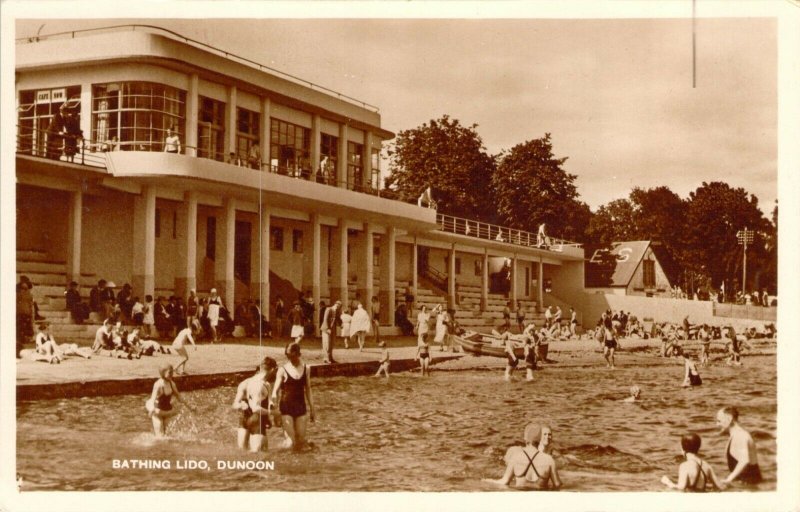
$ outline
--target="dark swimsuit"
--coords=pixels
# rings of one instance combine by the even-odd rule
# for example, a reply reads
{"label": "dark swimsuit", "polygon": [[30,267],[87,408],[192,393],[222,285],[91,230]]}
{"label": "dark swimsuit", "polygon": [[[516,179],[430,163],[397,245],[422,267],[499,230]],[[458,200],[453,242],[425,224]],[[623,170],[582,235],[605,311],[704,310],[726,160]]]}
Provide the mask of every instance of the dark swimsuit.
{"label": "dark swimsuit", "polygon": [[300,417],[306,414],[305,390],[307,378],[307,369],[303,364],[303,372],[301,377],[296,379],[285,369],[286,377],[282,387],[282,392],[279,407],[281,414],[293,417]]}
{"label": "dark swimsuit", "polygon": [[[249,405],[248,408],[243,411],[240,421],[240,427],[247,429],[250,435],[265,435],[267,430],[272,426],[269,414],[265,412],[253,412]],[[262,400],[261,405],[262,409],[267,411],[269,404],[269,398]]]}
{"label": "dark swimsuit", "polygon": [[528,369],[536,370],[537,361],[536,356],[536,352],[535,347],[531,346],[525,359],[526,365]]}
{"label": "dark swimsuit", "polygon": [[419,351],[419,358],[422,359],[428,359],[429,357],[428,347],[426,346],[420,346]]}
{"label": "dark swimsuit", "polygon": [[507,356],[508,366],[514,368],[518,365],[518,360],[515,356],[508,353],[507,352]]}
{"label": "dark swimsuit", "polygon": [[[514,476],[517,478],[525,478],[528,473],[529,469],[533,470],[534,474],[536,475],[537,479],[542,479],[535,467],[533,461],[539,453],[538,449],[532,457],[528,456],[527,452],[523,449],[522,451],[525,455],[529,462],[525,469],[521,475],[517,475],[515,471]],[[534,483],[534,482],[526,479],[529,483]]]}
{"label": "dark swimsuit", "polygon": [[[762,481],[762,477],[759,465],[750,463],[746,465],[742,472],[738,475],[737,480],[749,485],[755,485]],[[738,464],[738,460],[734,458],[730,452],[730,442],[729,440],[726,450],[726,455],[729,471],[733,471]]]}
{"label": "dark swimsuit", "polygon": [[694,374],[690,372],[689,375],[689,379],[691,386],[698,386],[702,384],[702,380],[699,374]]}
{"label": "dark swimsuit", "polygon": [[[157,409],[164,411],[168,411],[172,410],[171,402],[172,394],[173,393],[167,394],[163,393],[157,397]],[[171,386],[171,384],[167,384]]]}
{"label": "dark swimsuit", "polygon": [[[685,489],[684,488],[685,492],[705,492],[707,484],[707,478],[702,468],[702,463],[697,461],[692,461],[697,464],[698,468],[698,474],[694,482],[690,484],[687,480],[687,485]],[[702,476],[702,486],[700,484]]]}

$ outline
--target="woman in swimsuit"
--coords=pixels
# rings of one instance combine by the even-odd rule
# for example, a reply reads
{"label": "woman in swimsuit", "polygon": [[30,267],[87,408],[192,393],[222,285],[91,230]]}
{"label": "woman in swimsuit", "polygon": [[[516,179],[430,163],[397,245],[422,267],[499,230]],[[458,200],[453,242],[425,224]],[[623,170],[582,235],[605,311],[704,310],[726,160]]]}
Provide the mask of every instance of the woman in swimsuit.
{"label": "woman in swimsuit", "polygon": [[155,382],[151,396],[146,402],[145,406],[152,421],[155,437],[165,437],[167,426],[169,419],[176,415],[177,411],[172,407],[171,400],[173,395],[182,403],[192,410],[192,409],[183,399],[179,392],[175,383],[172,379],[173,375],[173,367],[169,364],[164,364],[159,369],[160,378]]}
{"label": "woman in swimsuit", "polygon": [[429,369],[430,358],[429,349],[429,345],[425,336],[420,336],[418,341],[418,345],[417,352],[415,356],[415,360],[419,360],[421,367],[421,376],[425,376],[430,374]]}
{"label": "woman in swimsuit", "polygon": [[[313,423],[315,419],[311,390],[309,369],[301,360],[300,344],[293,342],[286,349],[286,354],[289,360],[285,365],[278,370],[272,397],[273,403],[278,402],[284,430],[289,438],[290,446],[297,450],[303,449],[307,446],[306,435],[308,420]],[[278,401],[279,391],[281,396]]]}
{"label": "woman in swimsuit", "polygon": [[682,357],[684,364],[685,371],[684,374],[684,379],[682,383],[682,387],[698,386],[702,384],[702,379],[698,373],[695,361],[679,347],[676,350],[676,355]]}
{"label": "woman in swimsuit", "polygon": [[712,467],[705,461],[699,458],[697,454],[701,445],[701,438],[695,433],[685,435],[681,437],[681,446],[682,452],[686,460],[680,464],[677,483],[673,483],[668,476],[664,475],[660,481],[669,488],[689,492],[704,492],[709,484],[715,489],[720,490],[724,488],[724,484],[718,480]]}
{"label": "woman in swimsuit", "polygon": [[507,362],[505,370],[504,378],[507,382],[511,380],[511,373],[517,366],[519,361],[514,352],[515,347],[510,335],[511,335],[510,331],[505,331],[502,336],[504,344],[505,352],[507,358]]}
{"label": "woman in swimsuit", "polygon": [[531,423],[526,426],[524,433],[525,447],[513,446],[508,449],[505,456],[506,468],[504,475],[499,479],[483,479],[487,482],[507,486],[514,478],[514,486],[519,488],[542,489],[558,489],[561,485],[554,459],[547,452],[552,439],[552,430],[546,426],[541,426]]}
{"label": "woman in swimsuit", "polygon": [[531,334],[526,336],[524,344],[524,358],[526,365],[526,381],[533,381],[533,373],[536,368],[536,346],[533,335]]}

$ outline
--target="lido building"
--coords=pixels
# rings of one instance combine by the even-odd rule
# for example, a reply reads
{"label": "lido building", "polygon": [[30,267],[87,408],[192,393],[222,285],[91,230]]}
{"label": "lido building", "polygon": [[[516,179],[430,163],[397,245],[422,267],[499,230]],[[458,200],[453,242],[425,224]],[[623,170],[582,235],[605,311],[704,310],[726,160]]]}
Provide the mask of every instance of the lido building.
{"label": "lido building", "polygon": [[[131,284],[136,296],[185,296],[191,288],[203,294],[216,287],[229,309],[246,298],[272,302],[279,293],[289,305],[302,291],[316,303],[341,300],[346,304],[358,294],[367,309],[373,296],[380,298],[381,325],[391,333],[395,308],[409,290],[420,304],[449,303],[463,326],[477,328],[496,325],[507,300],[521,301],[532,317],[545,305],[579,304],[584,288],[584,251],[577,243],[537,239],[536,234],[440,214],[433,208],[391,199],[381,188],[381,148],[395,136],[382,126],[379,108],[157,27],[129,25],[17,40],[16,47],[16,153],[17,273],[28,275],[35,284],[33,293],[46,317],[59,317],[65,283],[76,280],[84,297],[99,279]],[[261,311],[268,316],[274,312],[265,304]]]}

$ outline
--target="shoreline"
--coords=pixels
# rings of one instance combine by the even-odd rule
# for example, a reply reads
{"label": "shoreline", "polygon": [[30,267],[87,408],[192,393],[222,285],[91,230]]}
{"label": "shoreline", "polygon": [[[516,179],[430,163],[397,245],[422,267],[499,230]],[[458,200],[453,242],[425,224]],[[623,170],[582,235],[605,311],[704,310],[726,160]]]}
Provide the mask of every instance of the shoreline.
{"label": "shoreline", "polygon": [[[179,359],[174,355],[157,355],[135,360],[96,356],[89,360],[73,357],[56,366],[27,359],[18,360],[16,393],[17,403],[39,400],[149,393],[156,378],[158,366],[166,361],[176,363]],[[273,357],[280,365],[285,362],[282,340],[271,340],[265,344],[249,344],[200,344],[196,351],[189,347],[189,374],[174,378],[182,392],[224,386],[234,386],[254,372],[257,361],[266,356]],[[377,370],[380,351],[371,341],[364,350],[335,348],[336,363],[324,364],[318,340],[303,340],[303,359],[308,364],[313,378],[372,375]],[[554,369],[574,369],[601,366],[605,364],[597,342],[590,339],[551,342],[547,362],[540,362],[537,373]],[[439,347],[432,344],[430,352],[434,371],[459,371],[474,370],[497,371],[505,367],[505,359],[458,352],[440,351]],[[621,339],[622,350],[617,352],[619,367],[675,365],[673,358],[660,358],[661,339]],[[416,337],[391,337],[387,339],[391,354],[391,373],[405,372],[420,367],[414,359],[416,352]],[[776,340],[752,340],[753,350],[744,354],[744,358],[775,355],[777,351]],[[712,345],[712,362],[720,365],[726,355]]]}

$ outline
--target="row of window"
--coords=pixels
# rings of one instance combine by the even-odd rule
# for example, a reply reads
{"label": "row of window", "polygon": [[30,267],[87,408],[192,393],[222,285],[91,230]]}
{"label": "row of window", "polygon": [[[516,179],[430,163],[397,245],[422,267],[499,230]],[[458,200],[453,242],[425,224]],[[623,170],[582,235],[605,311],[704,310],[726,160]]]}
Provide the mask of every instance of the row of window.
{"label": "row of window", "polygon": [[[87,136],[99,150],[130,150],[163,151],[169,129],[185,144],[186,92],[170,86],[148,82],[120,82],[92,85],[91,134]],[[283,174],[307,177],[311,176],[311,130],[295,124],[272,118],[269,127],[269,149],[262,153],[259,138],[262,114],[237,106],[235,148],[231,148],[229,155],[224,155],[226,103],[200,96],[198,103],[197,156],[259,168],[265,164],[270,166],[270,170]],[[20,127],[20,136],[31,138],[30,148],[45,148],[48,128],[62,105],[66,104],[76,115],[80,115],[80,86],[53,89],[21,91],[18,120]],[[318,181],[333,184],[345,183],[363,184],[364,144],[347,141],[347,177],[337,177],[339,157],[339,138],[333,135],[322,133],[320,139],[320,165],[318,171]],[[370,185],[377,189],[379,176],[379,150],[371,149],[370,156],[373,172]]]}

